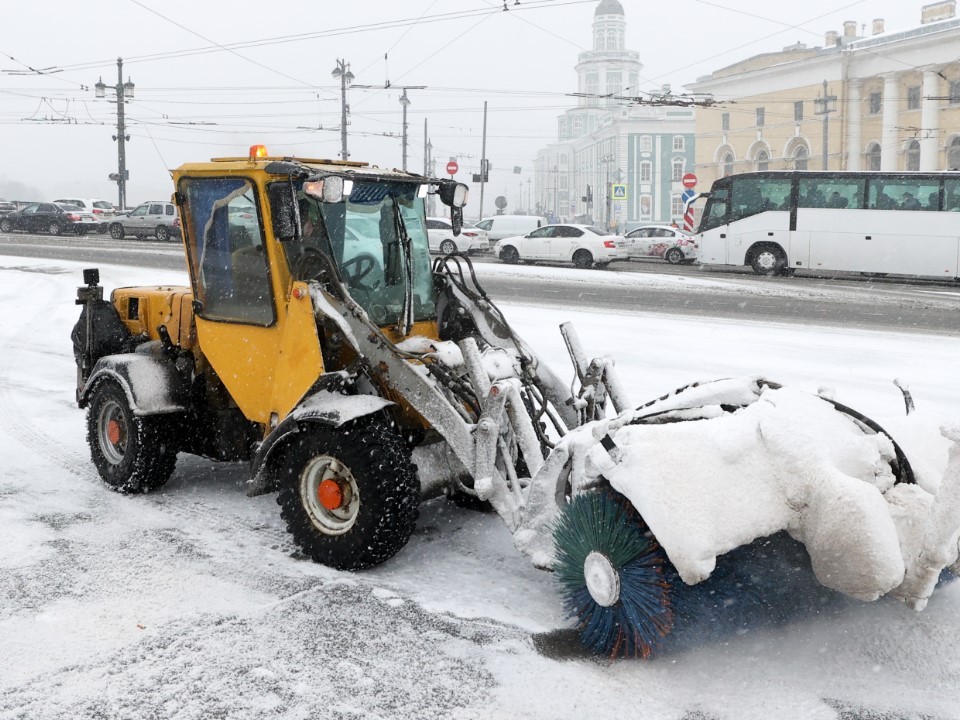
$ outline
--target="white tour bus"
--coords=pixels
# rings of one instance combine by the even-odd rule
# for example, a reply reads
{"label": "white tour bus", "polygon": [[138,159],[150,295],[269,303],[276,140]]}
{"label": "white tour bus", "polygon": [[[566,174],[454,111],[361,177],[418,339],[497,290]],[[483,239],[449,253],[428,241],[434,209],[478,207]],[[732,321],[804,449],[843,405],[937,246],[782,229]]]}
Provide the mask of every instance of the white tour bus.
{"label": "white tour bus", "polygon": [[748,265],[761,275],[789,274],[798,269],[859,272],[866,274],[905,274],[957,279],[960,260],[960,172],[923,173],[915,172],[854,172],[771,171],[733,175],[717,180],[711,188],[697,233],[701,264]]}

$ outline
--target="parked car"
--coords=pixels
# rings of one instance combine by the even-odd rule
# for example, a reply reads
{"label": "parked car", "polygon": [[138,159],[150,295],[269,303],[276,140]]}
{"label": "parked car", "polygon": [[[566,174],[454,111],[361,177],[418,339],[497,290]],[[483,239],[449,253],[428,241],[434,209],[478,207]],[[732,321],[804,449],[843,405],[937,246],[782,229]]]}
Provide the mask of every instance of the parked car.
{"label": "parked car", "polygon": [[79,198],[60,198],[52,202],[75,205],[82,209],[93,213],[96,217],[98,221],[98,232],[105,233],[109,230],[109,222],[115,217],[116,213],[114,206],[111,202],[101,199]]}
{"label": "parked car", "polygon": [[96,219],[93,213],[85,211],[74,205],[54,203],[33,203],[18,211],[8,213],[0,217],[0,232],[6,233],[15,230],[30,232],[47,232],[53,235],[57,235],[67,232],[82,234],[96,229]]}
{"label": "parked car", "polygon": [[694,238],[677,228],[666,225],[653,225],[638,228],[626,234],[625,238],[628,242],[628,250],[631,257],[647,257],[662,258],[671,264],[694,263],[699,257],[699,248]]}
{"label": "parked car", "polygon": [[173,237],[179,240],[181,231],[180,222],[175,205],[169,202],[161,201],[150,201],[141,204],[125,215],[119,214],[109,224],[110,235],[115,239],[122,239],[125,235],[130,234],[142,239],[153,235],[157,240],[166,241]]}
{"label": "parked car", "polygon": [[460,235],[454,236],[451,221],[446,218],[427,218],[426,222],[430,252],[438,252],[445,255],[456,252],[472,253],[477,252],[489,252],[491,248],[487,231],[466,223],[462,226]]}
{"label": "parked car", "polygon": [[0,200],[0,214],[4,214],[17,211],[17,207],[15,203],[8,201]]}
{"label": "parked car", "polygon": [[506,238],[525,234],[548,224],[546,217],[527,215],[500,215],[484,219],[477,223],[476,227],[486,231],[490,241],[496,241]]}
{"label": "parked car", "polygon": [[543,226],[524,235],[507,238],[499,241],[493,250],[496,257],[507,263],[541,260],[565,262],[571,262],[579,268],[604,267],[614,260],[625,260],[629,258],[625,239],[620,236],[608,234],[600,228],[584,225],[555,224]]}

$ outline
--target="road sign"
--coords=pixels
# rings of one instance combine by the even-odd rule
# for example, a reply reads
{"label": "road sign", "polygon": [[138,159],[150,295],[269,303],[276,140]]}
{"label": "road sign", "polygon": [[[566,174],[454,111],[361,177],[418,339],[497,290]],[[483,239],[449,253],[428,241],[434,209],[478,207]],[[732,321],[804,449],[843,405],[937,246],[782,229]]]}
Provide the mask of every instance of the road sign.
{"label": "road sign", "polygon": [[495,206],[499,209],[504,209],[507,205],[507,201],[505,196],[498,196],[495,200]]}
{"label": "road sign", "polygon": [[614,200],[627,200],[627,188],[626,184],[612,184],[611,189],[611,195]]}
{"label": "road sign", "polygon": [[446,166],[446,170],[448,174],[453,175],[457,173],[459,169],[458,162],[451,160]]}
{"label": "road sign", "polygon": [[680,195],[682,204],[686,204],[694,198],[698,196],[698,194],[694,189],[688,188]]}
{"label": "road sign", "polygon": [[687,173],[682,176],[681,181],[684,187],[690,189],[696,186],[697,182],[697,176],[693,173]]}

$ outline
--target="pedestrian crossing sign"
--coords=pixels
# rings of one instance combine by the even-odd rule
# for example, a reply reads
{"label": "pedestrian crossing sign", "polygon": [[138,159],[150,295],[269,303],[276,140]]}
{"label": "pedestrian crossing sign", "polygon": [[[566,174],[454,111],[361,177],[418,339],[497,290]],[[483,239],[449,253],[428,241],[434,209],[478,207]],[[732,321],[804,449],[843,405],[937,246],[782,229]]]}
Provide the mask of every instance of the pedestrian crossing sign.
{"label": "pedestrian crossing sign", "polygon": [[612,184],[612,198],[615,200],[627,200],[627,188],[626,184]]}

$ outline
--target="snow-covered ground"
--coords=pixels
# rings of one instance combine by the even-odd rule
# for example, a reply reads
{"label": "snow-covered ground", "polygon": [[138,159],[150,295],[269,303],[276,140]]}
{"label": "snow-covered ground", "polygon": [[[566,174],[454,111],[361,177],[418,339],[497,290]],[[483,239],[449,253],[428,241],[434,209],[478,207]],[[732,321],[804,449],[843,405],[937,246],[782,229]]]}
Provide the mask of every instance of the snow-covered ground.
{"label": "snow-covered ground", "polygon": [[[175,477],[160,492],[140,497],[119,497],[100,483],[86,450],[84,416],[74,403],[75,368],[68,334],[79,312],[73,300],[82,264],[0,258],[0,648],[0,718],[252,718],[256,717],[505,718],[781,719],[960,717],[960,582],[937,591],[923,614],[893,602],[855,603],[772,630],[753,632],[655,662],[605,662],[544,652],[538,633],[567,627],[551,575],[534,570],[516,551],[497,516],[471,513],[436,499],[423,505],[417,533],[397,558],[372,571],[345,574],[303,560],[288,539],[273,497],[245,497],[246,468],[181,457]],[[519,333],[566,378],[570,373],[557,324],[573,319],[590,353],[613,355],[637,405],[690,381],[755,373],[804,389],[833,388],[837,399],[871,416],[895,415],[903,405],[893,377],[908,383],[921,412],[948,419],[960,409],[960,339],[768,324],[503,306]],[[104,287],[186,281],[183,273],[100,267]]]}

